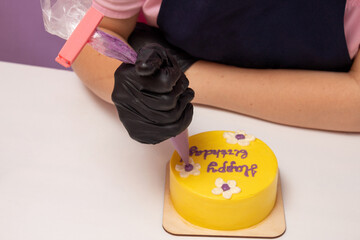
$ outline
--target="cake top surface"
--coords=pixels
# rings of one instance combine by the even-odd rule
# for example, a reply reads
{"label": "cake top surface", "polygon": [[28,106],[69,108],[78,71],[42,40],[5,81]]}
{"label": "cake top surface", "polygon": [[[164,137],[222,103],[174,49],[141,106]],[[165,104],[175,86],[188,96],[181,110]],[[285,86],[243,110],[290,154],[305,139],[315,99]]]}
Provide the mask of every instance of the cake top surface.
{"label": "cake top surface", "polygon": [[178,182],[191,191],[195,193],[215,200],[248,198],[264,190],[277,177],[278,167],[276,157],[270,148],[262,141],[242,131],[210,131],[191,136],[189,140],[190,165],[185,165],[175,150],[170,164],[171,170]]}

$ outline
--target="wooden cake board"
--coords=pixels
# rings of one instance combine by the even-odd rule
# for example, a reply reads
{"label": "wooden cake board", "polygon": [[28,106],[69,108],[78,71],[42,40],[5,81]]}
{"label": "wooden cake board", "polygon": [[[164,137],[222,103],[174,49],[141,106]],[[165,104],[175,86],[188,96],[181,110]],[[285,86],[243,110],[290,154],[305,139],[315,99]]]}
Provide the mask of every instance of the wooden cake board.
{"label": "wooden cake board", "polygon": [[222,230],[214,230],[200,227],[192,224],[187,221],[178,214],[173,205],[170,197],[169,184],[169,164],[167,164],[166,171],[166,178],[164,199],[163,226],[164,230],[171,234],[177,235],[194,236],[212,236],[240,237],[273,238],[279,237],[285,232],[286,228],[284,209],[281,189],[280,176],[278,180],[277,197],[275,205],[271,213],[261,222],[248,228],[237,230],[230,230],[226,231]]}

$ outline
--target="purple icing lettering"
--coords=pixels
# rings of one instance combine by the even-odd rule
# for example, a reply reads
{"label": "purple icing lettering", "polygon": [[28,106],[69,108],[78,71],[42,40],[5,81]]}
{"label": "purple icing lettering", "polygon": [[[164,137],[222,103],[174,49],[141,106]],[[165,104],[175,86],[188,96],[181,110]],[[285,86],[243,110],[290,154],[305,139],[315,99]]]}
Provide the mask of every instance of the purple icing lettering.
{"label": "purple icing lettering", "polygon": [[247,178],[249,176],[248,173],[248,166],[246,165],[238,165],[240,166],[235,166],[235,171],[238,172],[243,172],[244,167],[245,169],[244,174]]}
{"label": "purple icing lettering", "polygon": [[210,155],[211,155],[213,150],[204,150],[204,156],[203,157],[206,161],[207,156]]}
{"label": "purple icing lettering", "polygon": [[247,151],[242,149],[243,150],[235,150],[236,152],[235,156],[237,156],[241,153],[242,153],[240,157],[243,159],[247,157],[248,154]]}
{"label": "purple icing lettering", "polygon": [[221,153],[223,156],[224,159],[226,154],[227,156],[227,151],[225,150],[221,150]]}
{"label": "purple icing lettering", "polygon": [[223,164],[223,166],[218,169],[218,173],[219,172],[223,173],[226,172],[225,165],[226,167],[227,162],[226,160]]}
{"label": "purple icing lettering", "polygon": [[248,152],[245,150],[241,150],[240,152],[242,153],[241,158],[244,159],[248,156]]}
{"label": "purple icing lettering", "polygon": [[217,171],[214,167],[218,166],[219,165],[215,162],[210,162],[207,168],[207,172],[213,171],[211,172],[217,172]]}
{"label": "purple icing lettering", "polygon": [[250,169],[249,169],[251,172],[253,178],[255,176],[255,172],[256,173],[258,172],[254,170],[258,168],[257,164],[252,164]]}
{"label": "purple icing lettering", "polygon": [[214,156],[215,154],[217,159],[218,158],[220,153],[220,150],[212,150],[214,151]]}
{"label": "purple icing lettering", "polygon": [[246,150],[228,149],[220,149],[214,150],[216,149],[211,149],[199,150],[197,146],[193,146],[189,148],[189,156],[199,156],[203,155],[203,159],[205,160],[211,155],[215,155],[218,159],[221,153],[223,159],[224,158],[227,156],[225,155],[235,155],[236,157],[240,156],[243,159],[247,157],[248,155],[247,151]]}
{"label": "purple icing lettering", "polygon": [[207,168],[207,172],[218,172],[222,173],[229,172],[233,172],[234,170],[237,172],[243,172],[244,176],[249,177],[249,172],[250,172],[252,177],[254,177],[257,172],[256,169],[258,168],[257,164],[252,164],[250,168],[246,165],[241,165],[235,166],[236,162],[235,161],[231,161],[229,166],[227,166],[228,162],[229,161],[224,161],[223,165],[217,169],[215,167],[219,166],[218,165],[217,162],[213,162],[215,161],[211,162],[210,162]]}
{"label": "purple icing lettering", "polygon": [[197,151],[197,147],[196,146],[192,146],[189,150],[189,155],[191,156]]}
{"label": "purple icing lettering", "polygon": [[195,156],[199,156],[205,151],[200,150],[195,152]]}
{"label": "purple icing lettering", "polygon": [[230,164],[231,165],[226,168],[227,173],[228,172],[233,172],[233,168],[234,170],[235,168],[234,164],[237,163],[235,161],[231,161]]}

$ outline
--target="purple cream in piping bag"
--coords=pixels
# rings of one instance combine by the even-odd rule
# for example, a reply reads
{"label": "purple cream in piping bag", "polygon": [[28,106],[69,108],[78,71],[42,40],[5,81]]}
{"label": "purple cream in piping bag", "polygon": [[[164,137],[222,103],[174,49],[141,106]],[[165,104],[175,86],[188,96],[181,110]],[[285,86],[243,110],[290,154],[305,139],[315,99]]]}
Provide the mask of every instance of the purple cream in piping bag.
{"label": "purple cream in piping bag", "polygon": [[188,133],[188,129],[187,129],[178,135],[170,139],[172,140],[173,145],[183,161],[184,161],[185,165],[188,165],[189,163],[189,150]]}
{"label": "purple cream in piping bag", "polygon": [[[99,52],[109,57],[117,59],[123,62],[128,63],[135,64],[137,56],[137,54],[134,50],[121,40],[98,29],[97,29],[94,35],[90,41],[90,44]],[[171,139],[171,141],[176,150],[186,165],[189,164],[189,150],[188,133],[188,129],[187,129]]]}
{"label": "purple cream in piping bag", "polygon": [[128,63],[135,64],[137,57],[137,53],[130,47],[124,42],[117,38],[98,29],[96,29],[95,32],[88,43],[97,51],[102,54],[111,58],[114,58],[126,63]]}

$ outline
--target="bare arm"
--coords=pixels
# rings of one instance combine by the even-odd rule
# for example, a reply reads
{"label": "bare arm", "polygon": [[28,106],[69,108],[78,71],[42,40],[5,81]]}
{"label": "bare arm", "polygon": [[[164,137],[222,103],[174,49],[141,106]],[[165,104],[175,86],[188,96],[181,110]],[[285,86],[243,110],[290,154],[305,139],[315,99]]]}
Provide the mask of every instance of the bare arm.
{"label": "bare arm", "polygon": [[[94,50],[90,45],[86,45],[73,64],[72,67],[74,71],[88,88],[105,101],[112,103],[111,99],[111,95],[114,85],[114,71],[120,66],[121,62],[115,59],[110,58],[103,55]],[[113,19],[105,17],[99,25],[103,30],[110,34],[120,38],[126,41],[129,36],[135,27],[138,16],[137,15],[128,19]]]}
{"label": "bare arm", "polygon": [[326,130],[353,132],[360,132],[360,53],[349,73],[341,73],[317,71],[295,70],[260,70],[239,68],[201,61],[194,64],[186,73],[190,83],[190,87],[195,90],[195,103],[203,104],[233,111],[274,122],[288,125]]}
{"label": "bare arm", "polygon": [[[360,53],[349,73],[341,73],[299,70],[260,70],[240,68],[202,61],[196,62],[186,73],[190,83],[190,87],[195,90],[195,103],[221,108],[278,123],[295,126],[327,130],[353,132],[360,132]],[[114,84],[114,73],[121,62],[104,56],[98,53],[89,46],[86,46],[73,65],[74,70],[87,87],[104,100],[111,103],[111,94]],[[122,37],[126,40],[135,27],[137,15],[129,19],[119,20],[105,18],[100,26],[111,34]]]}

